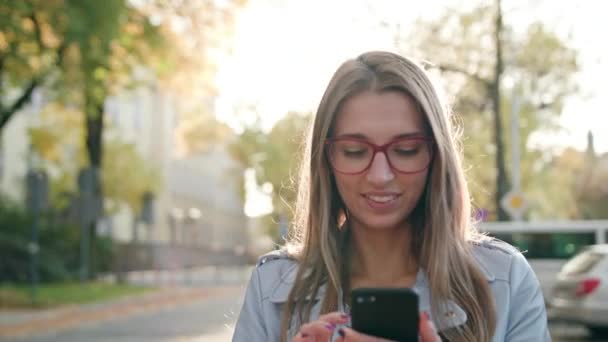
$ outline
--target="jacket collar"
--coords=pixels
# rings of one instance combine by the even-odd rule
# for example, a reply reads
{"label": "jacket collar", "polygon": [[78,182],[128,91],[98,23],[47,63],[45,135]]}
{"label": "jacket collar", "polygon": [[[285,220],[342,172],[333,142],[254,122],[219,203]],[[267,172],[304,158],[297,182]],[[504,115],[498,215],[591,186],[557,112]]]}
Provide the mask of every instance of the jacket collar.
{"label": "jacket collar", "polygon": [[[298,269],[298,266],[296,262],[293,262],[284,270],[280,276],[279,280],[273,291],[270,293],[269,298],[270,302],[277,304],[286,302],[292,287],[295,281]],[[326,284],[322,284],[314,299],[318,301],[324,297],[326,289]],[[308,296],[306,300],[310,300],[310,296]]]}

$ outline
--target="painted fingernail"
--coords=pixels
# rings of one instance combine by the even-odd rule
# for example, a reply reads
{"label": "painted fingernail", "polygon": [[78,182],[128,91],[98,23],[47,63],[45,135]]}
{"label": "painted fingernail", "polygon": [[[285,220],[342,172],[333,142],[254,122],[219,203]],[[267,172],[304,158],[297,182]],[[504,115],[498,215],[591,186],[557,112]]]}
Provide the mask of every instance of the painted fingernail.
{"label": "painted fingernail", "polygon": [[332,331],[337,327],[333,324],[326,324],[325,326],[328,330]]}
{"label": "painted fingernail", "polygon": [[338,331],[338,333],[341,337],[345,337],[345,332],[341,327]]}

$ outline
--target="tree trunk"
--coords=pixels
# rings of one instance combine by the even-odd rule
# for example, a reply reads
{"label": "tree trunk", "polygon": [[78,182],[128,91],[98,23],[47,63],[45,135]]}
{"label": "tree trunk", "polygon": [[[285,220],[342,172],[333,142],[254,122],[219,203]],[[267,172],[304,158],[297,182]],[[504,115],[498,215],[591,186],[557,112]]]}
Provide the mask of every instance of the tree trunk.
{"label": "tree trunk", "polygon": [[[87,153],[89,161],[89,166],[97,168],[101,168],[103,155],[102,142],[104,117],[103,108],[103,104],[93,103],[88,103],[86,117],[86,141]],[[87,99],[87,103],[92,100]]]}
{"label": "tree trunk", "polygon": [[502,42],[501,37],[503,28],[501,6],[501,1],[497,0],[497,10],[495,26],[496,61],[495,68],[494,79],[492,83],[493,116],[494,122],[494,137],[496,149],[495,164],[496,162],[496,187],[495,200],[497,220],[502,221],[509,220],[509,216],[501,206],[500,203],[502,198],[509,191],[509,184],[506,173],[505,160],[505,152],[502,134],[501,96],[500,83],[503,71],[502,46]]}
{"label": "tree trunk", "polygon": [[94,197],[99,207],[96,211],[97,215],[87,228],[90,238],[89,277],[94,280],[97,272],[97,250],[98,239],[96,227],[98,219],[103,215],[103,194],[101,180],[101,171],[103,156],[103,134],[104,120],[103,103],[98,103],[93,96],[90,95],[90,91],[86,91],[86,145],[89,162],[89,166],[98,171],[93,173],[93,181]]}

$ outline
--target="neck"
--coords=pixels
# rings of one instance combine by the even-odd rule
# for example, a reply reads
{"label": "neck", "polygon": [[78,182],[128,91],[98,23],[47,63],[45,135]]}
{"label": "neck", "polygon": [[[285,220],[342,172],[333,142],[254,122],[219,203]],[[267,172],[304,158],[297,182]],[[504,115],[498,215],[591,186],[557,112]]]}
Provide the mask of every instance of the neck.
{"label": "neck", "polygon": [[405,283],[410,283],[417,273],[418,264],[410,249],[411,229],[409,224],[393,229],[381,231],[369,229],[355,224],[351,227],[353,240],[353,254],[351,276],[354,281],[369,286],[386,286]]}

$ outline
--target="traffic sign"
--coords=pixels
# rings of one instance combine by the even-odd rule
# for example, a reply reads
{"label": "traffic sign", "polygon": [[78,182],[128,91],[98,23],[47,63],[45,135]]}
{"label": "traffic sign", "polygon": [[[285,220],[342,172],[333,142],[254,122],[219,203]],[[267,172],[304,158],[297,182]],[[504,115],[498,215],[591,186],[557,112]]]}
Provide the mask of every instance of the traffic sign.
{"label": "traffic sign", "polygon": [[528,206],[527,201],[524,196],[521,192],[512,190],[507,193],[503,197],[501,201],[501,207],[515,220],[522,220],[524,213]]}

